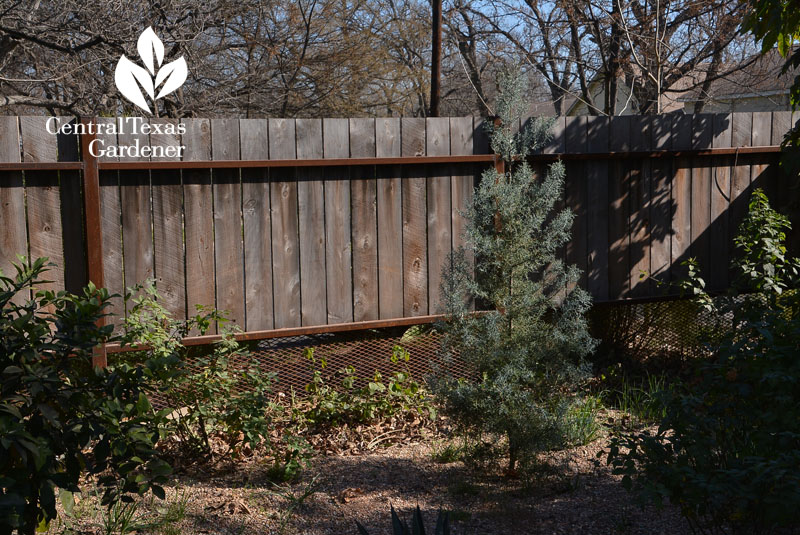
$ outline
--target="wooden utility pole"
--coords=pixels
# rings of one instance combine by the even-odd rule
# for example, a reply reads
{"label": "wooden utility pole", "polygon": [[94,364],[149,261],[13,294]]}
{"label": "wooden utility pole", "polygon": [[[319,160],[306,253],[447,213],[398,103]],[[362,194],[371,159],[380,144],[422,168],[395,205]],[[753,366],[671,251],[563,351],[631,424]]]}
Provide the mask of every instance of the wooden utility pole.
{"label": "wooden utility pole", "polygon": [[432,54],[431,77],[431,89],[429,117],[439,117],[441,66],[441,59],[442,17],[442,0],[432,0]]}

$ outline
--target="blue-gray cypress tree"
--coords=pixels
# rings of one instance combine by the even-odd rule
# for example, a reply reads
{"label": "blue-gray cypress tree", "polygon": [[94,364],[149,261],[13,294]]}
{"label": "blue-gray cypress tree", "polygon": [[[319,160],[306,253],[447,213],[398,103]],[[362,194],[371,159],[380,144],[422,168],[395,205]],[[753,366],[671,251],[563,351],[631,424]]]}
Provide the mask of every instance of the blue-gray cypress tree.
{"label": "blue-gray cypress tree", "polygon": [[[443,349],[445,358],[457,353],[475,371],[475,379],[455,378],[444,372],[435,375],[431,385],[460,431],[509,456],[509,471],[515,471],[517,463],[532,460],[534,455],[561,442],[561,431],[568,401],[588,371],[583,358],[595,347],[589,334],[585,314],[591,303],[588,293],[576,286],[581,271],[574,265],[566,266],[558,254],[569,239],[574,215],[569,209],[554,210],[555,202],[562,197],[565,171],[561,161],[550,165],[543,177],[537,177],[525,157],[549,142],[552,120],[534,119],[516,134],[510,128],[525,110],[526,85],[519,73],[509,73],[501,79],[497,108],[501,126],[490,126],[492,148],[506,164],[504,173],[492,168],[484,173],[467,213],[466,248],[456,252],[441,284],[448,320],[441,326],[445,333]],[[477,303],[486,311],[474,315],[470,304]]]}

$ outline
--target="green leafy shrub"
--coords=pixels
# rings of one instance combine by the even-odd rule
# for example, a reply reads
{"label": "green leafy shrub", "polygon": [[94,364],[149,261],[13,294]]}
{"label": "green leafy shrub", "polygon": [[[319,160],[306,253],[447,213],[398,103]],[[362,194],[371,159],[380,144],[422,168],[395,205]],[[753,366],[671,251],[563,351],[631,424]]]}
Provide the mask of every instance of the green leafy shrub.
{"label": "green leafy shrub", "polygon": [[[393,535],[425,535],[426,532],[421,512],[418,506],[413,513],[411,527],[408,524],[401,520],[392,506],[391,513],[392,531]],[[449,513],[445,512],[439,511],[434,533],[436,535],[450,535],[449,517]],[[357,527],[360,535],[369,535],[369,532],[358,522],[356,522]]]}
{"label": "green leafy shrub", "polygon": [[[420,385],[411,375],[407,365],[411,355],[400,346],[394,346],[391,360],[395,364],[405,364],[405,371],[398,371],[386,380],[377,370],[371,378],[362,379],[358,377],[353,366],[344,367],[335,374],[339,384],[334,385],[322,375],[328,363],[320,361],[320,369],[315,370],[311,382],[304,388],[308,394],[307,406],[303,406],[301,418],[311,425],[320,426],[335,426],[343,424],[359,424],[390,417],[402,412],[415,411],[421,414],[433,415],[434,411]],[[314,360],[313,350],[307,350],[307,359]]]}
{"label": "green leafy shrub", "polygon": [[[445,333],[443,357],[446,361],[456,353],[477,373],[478,380],[456,378],[442,370],[431,382],[432,388],[461,433],[470,436],[494,457],[507,456],[509,472],[514,472],[518,461],[531,462],[537,453],[565,442],[563,423],[574,389],[589,373],[583,358],[595,347],[584,316],[590,304],[589,294],[576,286],[581,271],[575,266],[566,266],[557,255],[569,239],[574,215],[569,210],[555,211],[554,206],[563,193],[564,167],[560,162],[551,165],[543,177],[536,177],[525,157],[548,142],[552,121],[537,118],[515,135],[511,128],[526,108],[524,79],[516,73],[503,77],[497,107],[503,127],[492,128],[491,147],[504,160],[506,171],[486,170],[468,212],[465,240],[469,251],[457,251],[443,277],[442,293],[447,320],[440,328]],[[471,303],[487,306],[484,313],[472,314]],[[474,255],[475,266],[466,260]]]}
{"label": "green leafy shrub", "polygon": [[[254,450],[262,446],[271,447],[270,434],[274,427],[273,417],[282,410],[270,400],[275,375],[262,369],[256,362],[234,367],[231,362],[248,362],[248,351],[237,342],[224,314],[212,309],[198,306],[198,313],[186,320],[173,320],[158,301],[158,295],[151,280],[130,290],[127,297],[131,303],[125,322],[126,333],[122,341],[127,345],[147,348],[129,357],[135,360],[144,361],[148,369],[158,369],[161,373],[152,375],[158,388],[175,410],[170,420],[170,429],[180,440],[182,452],[190,458],[208,458],[212,452],[212,436],[220,439],[227,447],[226,455],[236,457],[240,455],[244,447]],[[197,355],[181,343],[181,339],[194,331],[204,334],[214,324],[221,326],[222,339],[211,347],[203,347]]]}
{"label": "green leafy shrub", "polygon": [[92,351],[100,344],[112,341],[113,326],[97,327],[110,298],[108,291],[88,285],[80,295],[36,289],[46,268],[46,258],[30,263],[23,259],[14,279],[0,275],[0,375],[0,532],[9,533],[15,529],[24,534],[33,534],[39,525],[56,518],[56,487],[66,503],[70,501],[70,493],[80,491],[81,477],[87,474],[98,475],[104,506],[131,500],[130,494],[152,492],[163,499],[164,491],[161,485],[172,469],[155,451],[165,414],[153,411],[147,395],[147,369],[122,363],[106,370],[92,367]]}
{"label": "green leafy shrub", "polygon": [[749,209],[735,242],[742,256],[733,262],[739,274],[735,290],[727,297],[710,299],[696,281],[690,281],[704,307],[713,308],[720,317],[730,318],[726,337],[714,347],[713,357],[699,364],[694,380],[682,391],[673,392],[666,405],[666,413],[656,433],[646,431],[624,435],[613,441],[607,458],[628,488],[636,489],[642,501],[660,503],[665,499],[678,506],[695,530],[702,533],[769,533],[782,526],[794,526],[800,506],[800,381],[800,294],[797,290],[800,261],[787,257],[784,243],[788,220],[771,209],[762,191],[755,191]]}

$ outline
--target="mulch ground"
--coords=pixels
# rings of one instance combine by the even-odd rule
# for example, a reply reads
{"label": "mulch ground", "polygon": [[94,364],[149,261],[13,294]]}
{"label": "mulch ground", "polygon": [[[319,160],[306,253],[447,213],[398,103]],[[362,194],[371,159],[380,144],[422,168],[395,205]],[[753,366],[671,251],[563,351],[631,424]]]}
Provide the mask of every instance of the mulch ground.
{"label": "mulch ground", "polygon": [[[372,535],[391,534],[390,511],[392,505],[407,520],[418,505],[432,532],[438,510],[450,511],[453,535],[566,534],[689,534],[688,527],[674,509],[640,509],[603,464],[595,462],[597,452],[607,444],[607,437],[588,445],[549,454],[550,469],[528,484],[496,474],[477,473],[460,462],[436,463],[431,455],[448,439],[436,432],[424,430],[411,439],[390,444],[384,441],[361,453],[359,449],[319,455],[297,481],[277,486],[267,478],[268,463],[255,458],[226,467],[218,467],[214,473],[198,469],[175,478],[168,489],[165,503],[149,496],[139,503],[134,524],[140,532],[170,535],[196,534],[236,534],[357,535],[356,520],[362,523]],[[101,520],[105,512],[88,498],[77,504],[75,518],[67,523],[58,522],[51,525],[51,533],[63,532],[67,524],[74,533],[104,533]],[[172,510],[172,520],[163,520]]]}

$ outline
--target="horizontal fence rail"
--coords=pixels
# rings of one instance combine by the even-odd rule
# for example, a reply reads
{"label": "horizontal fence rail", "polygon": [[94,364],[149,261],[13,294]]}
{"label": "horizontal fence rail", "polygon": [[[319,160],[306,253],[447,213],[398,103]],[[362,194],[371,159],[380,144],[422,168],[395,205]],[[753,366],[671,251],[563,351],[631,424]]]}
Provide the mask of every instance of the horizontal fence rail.
{"label": "horizontal fence rail", "polygon": [[[150,124],[181,124],[183,134],[96,134],[104,145],[184,146],[181,159],[92,158],[76,136],[48,134],[44,117],[0,117],[0,268],[8,275],[16,255],[48,256],[55,265],[45,287],[76,290],[91,277],[121,296],[125,287],[153,278],[165,308],[177,318],[187,318],[199,304],[224,309],[244,331],[244,339],[433,321],[441,311],[439,289],[442,272],[453,250],[463,245],[464,215],[479,175],[495,163],[481,118],[297,119],[149,119]],[[779,144],[793,121],[789,112],[731,114],[556,118],[553,141],[529,161],[540,175],[551,161],[562,159],[567,169],[564,195],[559,205],[575,212],[572,238],[561,255],[584,270],[580,283],[599,301],[654,298],[670,293],[669,284],[683,275],[682,261],[697,257],[710,290],[728,287],[731,241],[754,187],[763,187],[778,206],[796,211],[797,187],[778,170]],[[117,299],[112,312],[124,317],[125,305]]]}

